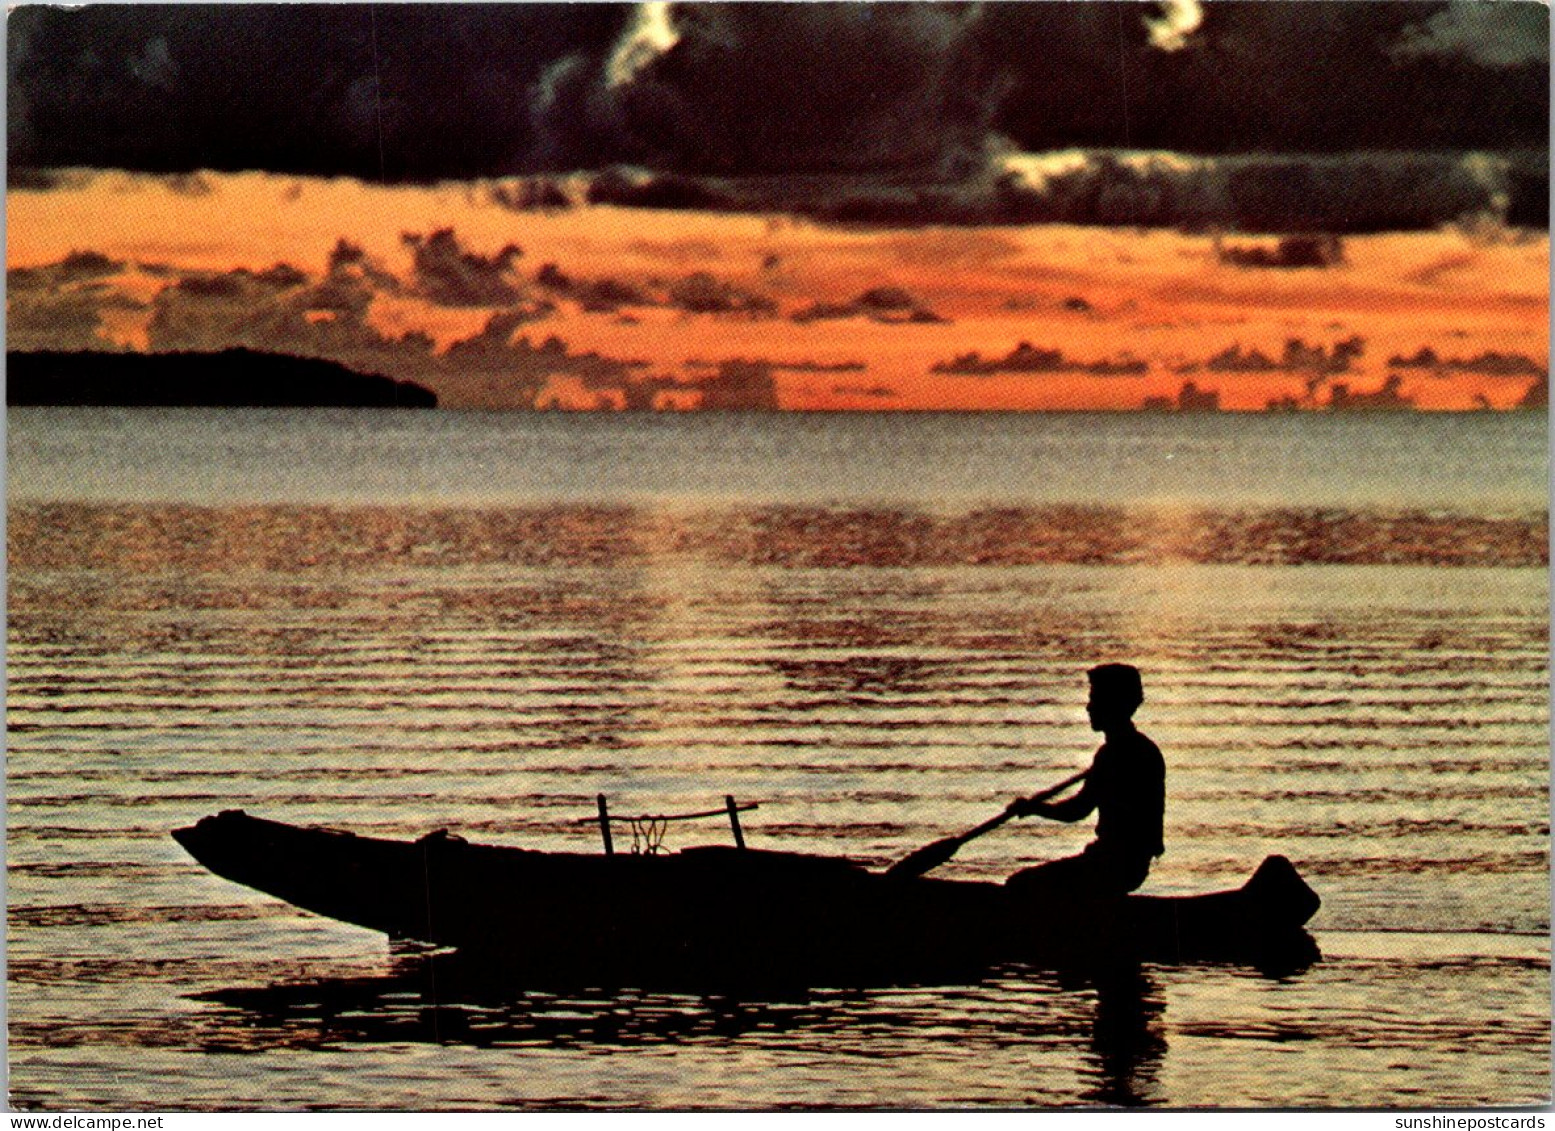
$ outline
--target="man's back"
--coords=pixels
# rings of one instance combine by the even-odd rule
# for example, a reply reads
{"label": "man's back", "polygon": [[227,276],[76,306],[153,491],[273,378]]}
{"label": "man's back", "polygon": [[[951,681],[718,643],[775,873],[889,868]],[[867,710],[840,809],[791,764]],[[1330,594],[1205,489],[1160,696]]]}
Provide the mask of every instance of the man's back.
{"label": "man's back", "polygon": [[1097,753],[1086,782],[1086,789],[1097,810],[1096,842],[1099,847],[1131,857],[1153,858],[1164,852],[1163,829],[1165,794],[1165,768],[1163,756],[1153,741],[1135,729],[1111,735]]}

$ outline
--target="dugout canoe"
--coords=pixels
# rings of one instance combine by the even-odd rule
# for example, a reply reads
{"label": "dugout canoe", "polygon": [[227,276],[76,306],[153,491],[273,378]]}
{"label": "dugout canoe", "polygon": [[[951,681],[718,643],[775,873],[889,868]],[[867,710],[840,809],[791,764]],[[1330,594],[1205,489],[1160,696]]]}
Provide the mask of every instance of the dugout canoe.
{"label": "dugout canoe", "polygon": [[1227,962],[1272,969],[1298,968],[1317,958],[1316,946],[1304,928],[1320,901],[1285,857],[1269,856],[1241,888],[1193,896],[1144,896],[1037,907],[1000,883],[884,876],[842,858],[717,845],[654,855],[560,853],[473,844],[442,830],[410,842],[275,822],[230,809],[171,834],[212,873],[329,918],[491,959],[520,976],[618,985],[675,982],[763,981],[844,984],[904,981],[1009,962],[1064,966],[1114,958],[1161,963]]}

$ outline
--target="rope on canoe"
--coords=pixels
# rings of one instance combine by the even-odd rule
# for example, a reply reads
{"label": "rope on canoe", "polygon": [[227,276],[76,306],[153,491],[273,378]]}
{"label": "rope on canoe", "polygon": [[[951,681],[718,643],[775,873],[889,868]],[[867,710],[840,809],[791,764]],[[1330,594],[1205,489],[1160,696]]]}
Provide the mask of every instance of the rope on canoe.
{"label": "rope on canoe", "polygon": [[576,820],[570,824],[579,825],[597,822],[601,832],[605,854],[612,855],[614,850],[611,829],[612,822],[627,824],[632,834],[632,855],[660,853],[669,822],[726,816],[729,820],[737,849],[745,849],[745,844],[738,814],[760,808],[760,802],[737,804],[732,795],[726,795],[724,809],[670,815],[656,814],[633,817],[613,817],[609,814],[606,796],[600,793],[596,798],[598,813],[597,818]]}
{"label": "rope on canoe", "polygon": [[[662,814],[647,815],[637,818],[619,817],[612,813],[611,820],[626,821],[637,819],[670,822],[727,816],[728,807],[690,813],[666,815]],[[745,802],[735,806],[736,811],[743,812],[759,809],[761,802]],[[576,826],[593,824],[597,822],[597,816],[572,820],[568,824]]]}
{"label": "rope on canoe", "polygon": [[[614,822],[651,821],[664,823],[727,816],[729,809],[725,808],[680,814],[646,814],[636,817],[618,816],[612,812],[610,819]],[[566,823],[569,827],[598,824],[598,817],[577,818]],[[745,812],[760,809],[761,802],[739,803],[735,808],[735,812]]]}
{"label": "rope on canoe", "polygon": [[668,824],[668,818],[661,816],[642,816],[629,819],[632,835],[632,854],[656,855],[660,852]]}

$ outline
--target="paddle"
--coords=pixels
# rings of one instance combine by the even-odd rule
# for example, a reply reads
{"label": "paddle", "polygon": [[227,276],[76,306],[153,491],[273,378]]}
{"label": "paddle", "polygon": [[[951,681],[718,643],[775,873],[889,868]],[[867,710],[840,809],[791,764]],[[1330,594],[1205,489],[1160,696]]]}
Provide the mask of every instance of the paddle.
{"label": "paddle", "polygon": [[[910,879],[923,875],[946,862],[966,843],[1001,826],[1015,815],[1012,807],[1007,807],[1003,812],[964,833],[935,841],[916,850],[889,868],[883,875],[892,878]],[[1064,791],[1084,779],[1088,771],[1082,771],[1029,798],[1032,802],[1044,801]]]}

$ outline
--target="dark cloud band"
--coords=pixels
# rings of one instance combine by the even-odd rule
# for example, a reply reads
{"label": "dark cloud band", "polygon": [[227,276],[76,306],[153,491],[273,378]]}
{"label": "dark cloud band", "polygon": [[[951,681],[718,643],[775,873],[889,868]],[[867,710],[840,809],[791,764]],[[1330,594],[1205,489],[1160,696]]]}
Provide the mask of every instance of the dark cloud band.
{"label": "dark cloud band", "polygon": [[1356,3],[1171,0],[1167,3],[984,4],[858,3],[395,5],[98,5],[81,8],[22,7],[11,13],[8,52],[9,158],[18,185],[38,188],[41,168],[107,167],[166,172],[254,169],[411,182],[635,165],[662,177],[765,179],[786,199],[815,178],[867,178],[880,188],[960,185],[986,176],[991,151],[1113,148],[1168,150],[1203,155],[1469,150],[1548,151],[1548,9],[1537,3],[1474,5],[1368,0]]}

